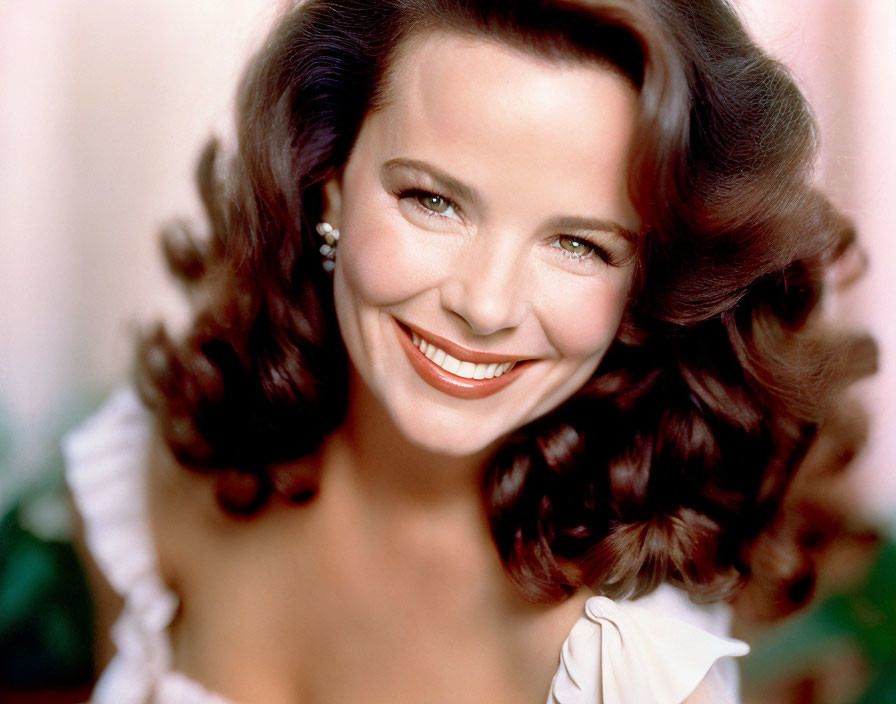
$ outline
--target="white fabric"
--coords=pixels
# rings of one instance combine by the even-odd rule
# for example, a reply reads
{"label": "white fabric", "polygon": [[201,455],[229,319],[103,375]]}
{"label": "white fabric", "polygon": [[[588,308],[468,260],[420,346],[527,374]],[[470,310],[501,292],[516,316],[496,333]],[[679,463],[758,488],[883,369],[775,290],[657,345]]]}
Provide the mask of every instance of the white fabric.
{"label": "white fabric", "polygon": [[[117,392],[94,417],[67,436],[63,442],[68,480],[75,502],[84,520],[87,545],[111,585],[126,600],[124,608],[111,633],[118,652],[99,679],[91,699],[92,704],[232,704],[171,668],[171,649],[166,630],[178,607],[177,597],[161,581],[150,528],[144,475],[153,420],[130,387]],[[746,643],[724,637],[729,631],[730,613],[725,605],[696,606],[684,592],[665,585],[641,600],[618,602],[599,596],[591,597],[562,647],[559,668],[551,684],[548,704],[679,704],[700,685],[705,700],[718,704],[738,704],[736,665],[729,657],[747,653]]]}
{"label": "white fabric", "polygon": [[[615,602],[605,597],[595,596],[586,601],[585,613],[574,626],[561,651],[561,665],[552,683],[549,704],[591,704],[598,702],[617,704],[642,704],[646,702],[679,703],[692,693],[720,657],[746,654],[748,647],[743,642],[719,637],[681,619],[681,606],[673,605],[671,617],[665,610],[654,610],[637,602]],[[712,678],[703,685],[707,699],[713,702],[732,702],[731,691]],[[674,592],[665,587],[662,601],[668,601]]]}
{"label": "white fabric", "polygon": [[229,704],[226,700],[205,690],[202,686],[171,670],[171,650],[166,630],[178,607],[178,597],[161,581],[149,523],[144,474],[152,431],[151,417],[131,388],[125,388],[113,395],[95,416],[63,439],[63,450],[66,461],[66,477],[75,503],[83,519],[87,544],[97,564],[114,590],[125,599],[125,605],[110,634],[118,652],[98,681],[91,698],[91,704]]}

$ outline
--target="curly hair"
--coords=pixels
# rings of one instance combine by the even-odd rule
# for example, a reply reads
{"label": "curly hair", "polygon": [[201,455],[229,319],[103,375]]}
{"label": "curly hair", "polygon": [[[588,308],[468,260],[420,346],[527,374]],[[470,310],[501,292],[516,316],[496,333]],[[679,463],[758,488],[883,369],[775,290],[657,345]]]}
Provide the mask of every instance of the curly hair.
{"label": "curly hair", "polygon": [[195,297],[196,312],[189,332],[174,341],[161,326],[142,340],[138,354],[138,384],[173,453],[184,465],[215,475],[220,506],[233,514],[252,516],[276,494],[299,505],[315,496],[318,478],[295,468],[345,418],[347,361],[333,311],[332,283],[321,269],[313,229],[322,212],[321,184],[344,165],[365,114],[389,100],[389,69],[409,39],[437,29],[484,36],[548,56],[599,61],[622,72],[638,90],[639,123],[628,191],[643,223],[633,292],[617,339],[591,380],[560,408],[511,434],[482,472],[482,493],[498,552],[511,579],[531,601],[557,601],[584,585],[613,598],[641,595],[666,580],[681,585],[699,599],[729,598],[749,582],[771,614],[788,610],[808,596],[813,580],[808,548],[825,539],[823,516],[787,493],[797,472],[817,478],[846,464],[863,436],[862,415],[840,401],[844,387],[875,368],[875,344],[865,337],[829,330],[817,312],[826,270],[854,242],[854,232],[810,182],[816,140],[811,112],[787,71],[753,44],[725,0],[513,0],[312,0],[284,12],[242,81],[238,103],[238,150],[226,158],[212,141],[200,161],[198,180],[210,227],[202,238],[180,223],[166,231],[166,255],[173,271]]}

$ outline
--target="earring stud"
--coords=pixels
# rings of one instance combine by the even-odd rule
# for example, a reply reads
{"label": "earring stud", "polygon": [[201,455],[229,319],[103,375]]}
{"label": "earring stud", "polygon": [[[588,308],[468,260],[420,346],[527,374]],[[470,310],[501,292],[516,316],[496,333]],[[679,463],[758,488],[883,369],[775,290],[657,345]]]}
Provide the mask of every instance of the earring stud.
{"label": "earring stud", "polygon": [[323,258],[322,265],[325,271],[331,274],[335,267],[336,248],[340,234],[338,229],[336,229],[329,223],[323,221],[317,224],[316,229],[317,233],[323,238],[324,242],[318,249]]}

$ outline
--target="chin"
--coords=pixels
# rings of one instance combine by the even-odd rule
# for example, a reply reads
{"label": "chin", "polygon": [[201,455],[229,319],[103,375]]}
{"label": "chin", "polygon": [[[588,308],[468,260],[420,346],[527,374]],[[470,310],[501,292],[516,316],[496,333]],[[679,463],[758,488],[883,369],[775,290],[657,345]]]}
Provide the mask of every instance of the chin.
{"label": "chin", "polygon": [[409,443],[422,450],[436,455],[459,458],[473,456],[491,449],[507,435],[496,429],[490,432],[481,422],[473,422],[468,419],[453,423],[448,419],[441,418],[436,414],[426,417],[421,413],[410,413],[408,418],[392,418],[398,430]]}

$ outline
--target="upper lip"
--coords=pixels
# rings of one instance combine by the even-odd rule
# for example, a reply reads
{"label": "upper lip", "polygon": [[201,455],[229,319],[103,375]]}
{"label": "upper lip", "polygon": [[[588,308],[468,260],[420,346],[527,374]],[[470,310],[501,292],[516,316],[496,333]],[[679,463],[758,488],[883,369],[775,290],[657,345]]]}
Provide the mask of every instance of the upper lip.
{"label": "upper lip", "polygon": [[461,361],[486,364],[525,361],[522,357],[472,350],[464,347],[454,342],[418,327],[404,322],[399,322],[400,325],[415,333],[428,342],[440,348],[453,357]]}

